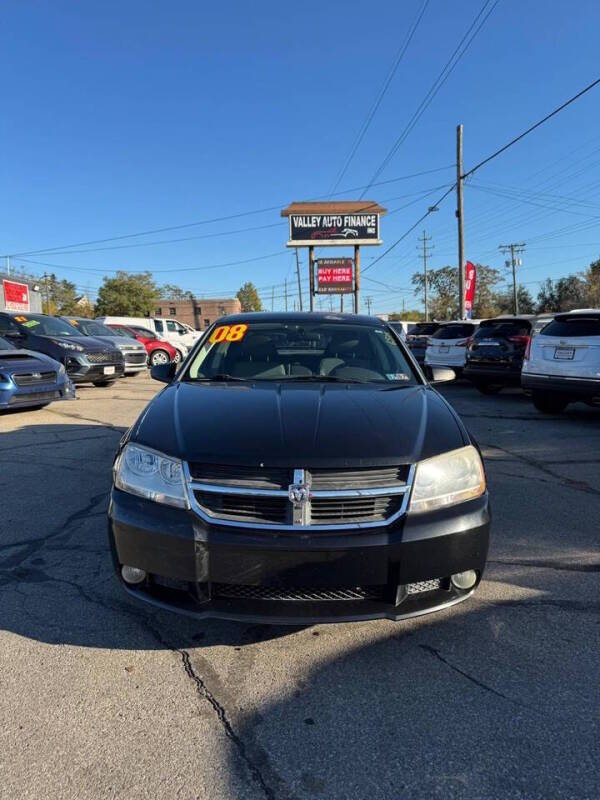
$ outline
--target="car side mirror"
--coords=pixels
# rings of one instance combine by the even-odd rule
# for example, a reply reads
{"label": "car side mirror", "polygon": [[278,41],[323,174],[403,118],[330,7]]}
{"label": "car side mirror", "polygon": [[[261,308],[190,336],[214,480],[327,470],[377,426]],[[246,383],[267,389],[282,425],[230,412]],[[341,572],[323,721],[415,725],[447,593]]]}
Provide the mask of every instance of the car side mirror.
{"label": "car side mirror", "polygon": [[426,376],[430,382],[435,384],[453,381],[456,379],[456,375],[455,371],[449,368],[425,365],[425,372]]}
{"label": "car side mirror", "polygon": [[158,364],[151,367],[151,371],[150,373],[152,378],[160,382],[166,383],[170,383],[176,372],[176,365],[173,361],[168,363]]}

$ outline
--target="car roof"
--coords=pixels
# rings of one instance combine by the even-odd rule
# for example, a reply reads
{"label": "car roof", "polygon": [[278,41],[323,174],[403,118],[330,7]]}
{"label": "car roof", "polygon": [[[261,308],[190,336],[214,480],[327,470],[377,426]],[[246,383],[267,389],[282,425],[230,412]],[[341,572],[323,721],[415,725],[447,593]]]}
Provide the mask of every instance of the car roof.
{"label": "car roof", "polygon": [[348,324],[359,324],[371,327],[384,328],[388,324],[374,316],[329,312],[243,312],[237,314],[225,316],[218,319],[218,325],[258,322],[302,323],[317,322],[337,322]]}
{"label": "car roof", "polygon": [[521,321],[532,322],[536,320],[542,315],[528,314],[521,314],[517,315],[502,315],[492,318],[482,320],[481,324],[501,322],[514,322]]}
{"label": "car roof", "polygon": [[575,318],[600,319],[600,309],[578,309],[569,312],[559,313],[554,316],[557,321],[563,321]]}

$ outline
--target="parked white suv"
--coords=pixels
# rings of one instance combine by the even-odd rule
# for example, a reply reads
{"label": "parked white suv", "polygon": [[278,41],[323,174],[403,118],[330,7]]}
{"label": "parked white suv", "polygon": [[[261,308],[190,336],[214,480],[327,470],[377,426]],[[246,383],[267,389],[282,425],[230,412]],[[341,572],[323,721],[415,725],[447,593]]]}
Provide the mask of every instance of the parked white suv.
{"label": "parked white suv", "polygon": [[425,365],[451,367],[459,377],[465,365],[467,345],[478,327],[478,321],[471,321],[467,320],[444,323],[440,323],[439,328],[429,337],[424,361]]}
{"label": "parked white suv", "polygon": [[111,325],[116,324],[130,326],[144,327],[154,333],[159,339],[168,341],[180,354],[182,360],[197,340],[201,337],[202,333],[175,319],[162,317],[146,317],[105,316],[97,319],[105,324]]}
{"label": "parked white suv", "polygon": [[524,357],[521,379],[522,387],[531,392],[532,401],[537,409],[545,414],[562,412],[569,403],[581,400],[592,405],[600,405],[600,309],[591,309],[558,314],[531,340]]}

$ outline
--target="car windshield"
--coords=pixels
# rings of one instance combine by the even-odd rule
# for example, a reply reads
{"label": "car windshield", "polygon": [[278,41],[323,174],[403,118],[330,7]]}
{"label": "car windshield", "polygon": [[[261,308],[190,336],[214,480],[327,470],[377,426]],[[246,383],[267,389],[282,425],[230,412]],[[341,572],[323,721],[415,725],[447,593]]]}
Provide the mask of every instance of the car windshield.
{"label": "car windshield", "polygon": [[183,380],[249,380],[378,383],[401,385],[415,385],[418,381],[397,341],[386,328],[325,320],[305,322],[249,322],[218,326],[191,360]]}
{"label": "car windshield", "polygon": [[408,329],[411,336],[430,335],[436,332],[439,327],[439,323],[418,323]]}
{"label": "car windshield", "polygon": [[450,339],[459,339],[468,337],[472,335],[476,327],[474,324],[464,323],[458,323],[454,324],[449,324],[438,328],[431,337],[433,339],[439,339],[443,340]]}
{"label": "car windshield", "polygon": [[23,328],[38,335],[45,336],[55,336],[68,337],[82,335],[75,327],[61,319],[54,317],[43,315],[36,315],[24,314],[14,316],[13,320]]}
{"label": "car windshield", "polygon": [[110,328],[101,323],[94,320],[82,319],[77,320],[73,319],[68,319],[69,323],[72,324],[85,335],[90,336],[112,336],[110,337],[118,336],[118,333]]}
{"label": "car windshield", "polygon": [[572,317],[574,318],[552,320],[543,330],[543,336],[549,336],[566,338],[569,337],[600,337],[600,317],[594,317],[582,318]]}
{"label": "car windshield", "polygon": [[531,328],[531,323],[526,320],[507,320],[482,324],[473,337],[478,340],[498,337],[505,338],[516,336],[525,336],[529,335]]}
{"label": "car windshield", "polygon": [[0,337],[0,351],[5,350],[16,349],[14,345],[10,342],[2,337]]}
{"label": "car windshield", "polygon": [[148,329],[141,326],[132,326],[132,330],[134,330],[137,334],[149,339],[156,339],[158,338],[153,332]]}

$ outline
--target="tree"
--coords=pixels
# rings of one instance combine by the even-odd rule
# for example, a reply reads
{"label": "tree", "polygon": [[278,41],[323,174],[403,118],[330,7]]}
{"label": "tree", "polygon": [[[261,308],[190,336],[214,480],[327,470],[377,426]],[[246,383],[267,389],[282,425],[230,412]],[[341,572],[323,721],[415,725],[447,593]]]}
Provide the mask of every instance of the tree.
{"label": "tree", "polygon": [[541,284],[538,296],[537,313],[568,311],[580,307],[585,307],[589,293],[589,287],[586,279],[576,275],[571,275],[558,279],[556,282],[549,278]]}
{"label": "tree", "polygon": [[588,270],[584,273],[584,277],[586,285],[586,307],[600,308],[600,258],[590,264]]}
{"label": "tree", "polygon": [[57,280],[55,273],[39,279],[42,293],[42,306],[44,313],[49,313],[55,315],[63,315],[74,314],[77,308],[76,301],[77,293],[75,284],[67,280]]}
{"label": "tree", "polygon": [[[430,318],[436,320],[452,319],[457,316],[458,306],[458,271],[456,267],[446,266],[435,270],[429,270],[428,275],[428,304]],[[413,275],[412,282],[415,287],[415,294],[420,297],[424,297],[424,278],[423,273],[419,272]]]}
{"label": "tree", "polygon": [[246,312],[251,311],[262,311],[262,303],[256,288],[252,282],[247,282],[241,286],[236,295],[241,304],[242,311]]}
{"label": "tree", "polygon": [[424,320],[424,314],[422,311],[415,309],[408,309],[403,312],[391,312],[389,315],[389,320],[392,321],[404,320],[409,321],[420,321]]}
{"label": "tree", "polygon": [[[526,314],[533,314],[535,311],[535,303],[530,292],[526,287],[521,285],[517,287],[517,293],[519,313]],[[513,294],[512,289],[495,294],[495,300],[498,314],[513,314]]]}
{"label": "tree", "polygon": [[150,272],[131,274],[119,270],[113,278],[104,277],[102,285],[99,290],[96,308],[97,315],[102,316],[110,315],[123,316],[147,316],[153,313],[156,302],[159,298],[160,293],[153,280]]}
{"label": "tree", "polygon": [[178,301],[190,299],[194,299],[193,293],[187,290],[182,290],[179,286],[171,284],[165,284],[160,290],[160,297],[163,299]]}

